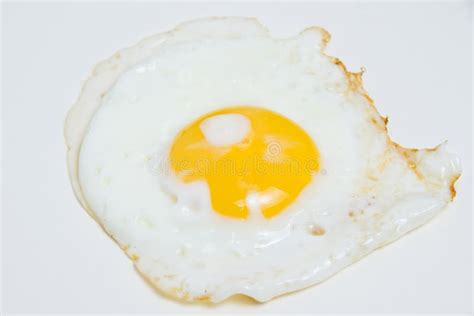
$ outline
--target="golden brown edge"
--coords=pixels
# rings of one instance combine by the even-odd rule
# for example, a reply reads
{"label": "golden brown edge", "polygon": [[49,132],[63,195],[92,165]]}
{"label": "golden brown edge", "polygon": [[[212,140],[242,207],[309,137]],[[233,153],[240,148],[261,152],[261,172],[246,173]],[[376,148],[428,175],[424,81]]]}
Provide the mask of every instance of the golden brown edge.
{"label": "golden brown edge", "polygon": [[[362,78],[366,68],[362,68],[360,72],[350,72],[342,61],[336,57],[328,55],[323,51],[329,42],[331,37],[330,33],[322,27],[318,27],[324,34],[323,38],[324,40],[324,45],[322,46],[321,53],[330,59],[332,63],[340,68],[345,75],[349,89],[353,92],[358,93],[364,97],[370,105],[375,115],[380,119],[379,121],[372,119],[371,123],[382,128],[384,131],[388,141],[404,159],[409,167],[415,174],[418,178],[423,179],[423,175],[418,171],[412,158],[416,152],[423,150],[429,152],[438,150],[442,144],[439,144],[433,147],[421,148],[406,148],[395,142],[390,136],[388,132],[388,116],[382,116],[378,111],[375,105],[375,101],[368,94],[364,87]],[[451,201],[453,201],[456,196],[455,184],[460,177],[461,173],[453,175],[453,176],[450,180],[449,190],[450,188]],[[383,126],[379,126],[379,122],[383,122]]]}

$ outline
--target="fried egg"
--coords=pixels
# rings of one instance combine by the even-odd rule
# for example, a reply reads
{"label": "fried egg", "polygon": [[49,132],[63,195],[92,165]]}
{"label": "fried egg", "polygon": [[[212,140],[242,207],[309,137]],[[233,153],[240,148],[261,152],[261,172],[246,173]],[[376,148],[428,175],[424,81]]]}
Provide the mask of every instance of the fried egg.
{"label": "fried egg", "polygon": [[441,211],[455,196],[454,184],[460,175],[460,165],[457,157],[447,152],[445,143],[430,149],[406,149],[392,141],[387,132],[387,119],[380,115],[362,85],[361,73],[350,73],[338,59],[324,53],[330,35],[322,28],[312,27],[291,38],[276,39],[253,18],[211,18],[187,22],[168,32],[152,36],[98,64],[85,84],[77,102],[68,114],[65,127],[69,173],[76,196],[84,208],[128,255],[138,271],[160,291],[181,300],[220,302],[236,294],[244,294],[260,302],[319,283],[378,248],[393,241],[426,222]]}

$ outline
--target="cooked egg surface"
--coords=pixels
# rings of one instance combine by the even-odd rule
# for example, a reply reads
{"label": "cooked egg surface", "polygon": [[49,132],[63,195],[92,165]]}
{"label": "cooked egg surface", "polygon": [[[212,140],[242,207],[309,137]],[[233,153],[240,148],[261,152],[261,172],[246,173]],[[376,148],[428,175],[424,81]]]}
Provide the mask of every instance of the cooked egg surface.
{"label": "cooked egg surface", "polygon": [[170,155],[171,166],[184,182],[189,182],[204,179],[209,187],[213,209],[223,215],[246,219],[249,215],[248,198],[254,197],[256,211],[261,212],[264,217],[269,218],[278,214],[292,202],[303,188],[311,181],[313,173],[319,169],[319,155],[313,141],[299,126],[278,114],[259,108],[242,106],[222,109],[206,115],[181,131],[172,144]]}
{"label": "cooked egg surface", "polygon": [[66,123],[69,171],[75,192],[84,207],[132,259],[137,269],[157,288],[174,297],[185,300],[219,302],[235,294],[243,294],[262,301],[321,282],[351,263],[421,225],[438,213],[455,197],[454,184],[460,174],[459,160],[446,151],[444,144],[432,149],[406,149],[392,142],[387,134],[385,123],[362,88],[360,74],[349,73],[338,60],[323,53],[329,34],[321,28],[310,28],[290,39],[274,39],[256,20],[241,18],[201,19],[183,24],[172,31],[151,37],[99,64],[85,85],[77,103],[69,113]]}

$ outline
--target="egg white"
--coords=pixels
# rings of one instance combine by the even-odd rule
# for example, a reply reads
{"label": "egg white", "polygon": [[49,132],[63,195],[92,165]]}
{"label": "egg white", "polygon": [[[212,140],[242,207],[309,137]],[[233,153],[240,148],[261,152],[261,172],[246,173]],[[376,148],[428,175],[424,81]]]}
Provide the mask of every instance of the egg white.
{"label": "egg white", "polygon": [[[394,240],[431,219],[454,197],[453,186],[460,173],[459,163],[456,157],[447,153],[444,145],[428,150],[407,150],[393,143],[388,136],[384,122],[362,88],[360,75],[349,73],[339,61],[323,53],[329,34],[321,28],[310,28],[290,39],[274,39],[256,20],[240,18],[213,18],[184,23],[171,32],[154,36],[118,53],[98,66],[84,87],[78,102],[69,114],[66,124],[69,170],[76,194],[84,207],[120,245],[133,260],[138,270],[156,287],[173,296],[187,300],[219,302],[235,294],[245,294],[261,302],[320,282],[377,248]],[[302,127],[315,142],[321,155],[321,169],[295,202],[279,215],[269,220],[253,213],[247,221],[224,217],[212,210],[206,183],[201,181],[185,184],[174,178],[166,163],[170,143],[179,130],[202,115],[217,109],[237,105],[261,106],[284,115]]]}

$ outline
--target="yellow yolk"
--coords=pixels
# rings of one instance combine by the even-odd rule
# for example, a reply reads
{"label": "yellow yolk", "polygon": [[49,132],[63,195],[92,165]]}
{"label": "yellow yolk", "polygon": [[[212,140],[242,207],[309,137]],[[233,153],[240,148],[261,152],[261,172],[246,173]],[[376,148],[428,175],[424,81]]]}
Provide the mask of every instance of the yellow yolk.
{"label": "yellow yolk", "polygon": [[[217,212],[223,215],[244,219],[249,216],[249,206],[247,202],[249,195],[257,197],[259,208],[265,218],[270,218],[282,212],[289,204],[293,202],[319,169],[320,165],[319,153],[311,138],[307,135],[305,131],[293,122],[279,114],[262,108],[247,106],[236,106],[215,111],[201,117],[183,129],[174,140],[170,152],[170,164],[172,169],[183,182],[190,182],[198,180],[205,180],[209,187],[212,207]],[[210,144],[203,133],[201,125],[203,121],[213,117],[227,114],[238,114],[244,116],[250,123],[250,132],[239,142],[231,145],[217,146]]]}

